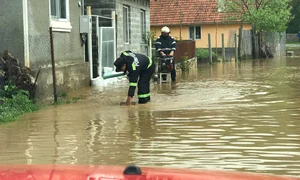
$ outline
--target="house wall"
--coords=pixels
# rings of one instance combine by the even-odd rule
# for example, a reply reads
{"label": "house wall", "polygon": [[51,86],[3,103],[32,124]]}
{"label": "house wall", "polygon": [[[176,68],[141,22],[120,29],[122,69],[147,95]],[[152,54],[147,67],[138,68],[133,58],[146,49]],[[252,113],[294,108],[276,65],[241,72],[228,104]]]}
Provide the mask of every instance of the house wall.
{"label": "house wall", "polygon": [[0,54],[4,52],[4,50],[7,50],[20,61],[21,65],[23,64],[24,66],[24,40],[23,33],[23,17],[22,8],[23,10],[22,2],[19,1],[21,0],[1,0],[0,11]]}
{"label": "house wall", "polygon": [[[72,28],[70,32],[59,32],[55,31],[53,32],[54,50],[54,57],[56,68],[56,76],[57,94],[63,94],[89,85],[89,64],[84,59],[84,46],[81,46],[81,43],[79,29],[79,20],[81,13],[81,7],[78,6],[77,1],[69,1],[70,5],[70,20]],[[37,83],[37,99],[44,100],[52,99],[53,90],[52,86],[53,84],[51,58],[50,38],[49,29],[49,21],[50,17],[49,8],[49,1],[31,0],[28,3],[29,48],[30,68],[36,73],[41,66],[40,74]]]}
{"label": "house wall", "polygon": [[[85,0],[85,6],[91,6],[92,11],[92,15],[98,15],[102,16],[111,17],[111,11],[115,11],[116,15],[116,25],[115,23],[116,31],[116,43],[117,57],[121,54],[122,51],[126,50],[130,50],[134,52],[139,53],[147,54],[148,50],[142,40],[140,12],[141,9],[145,10],[146,20],[146,32],[150,32],[150,1],[148,0],[89,0]],[[126,5],[130,7],[130,28],[131,40],[129,44],[124,42],[123,21],[123,5]],[[100,23],[103,26],[110,26],[112,21],[102,19]]]}
{"label": "house wall", "polygon": [[99,15],[104,16],[111,17],[111,11],[114,10],[115,10],[115,0],[85,0],[85,6],[91,6],[92,14],[95,15]]}
{"label": "house wall", "polygon": [[[150,2],[146,0],[134,1],[136,0],[116,0],[116,4],[117,26],[117,56],[119,56],[120,55],[122,51],[129,50],[133,51],[133,52],[146,54],[145,45],[143,45],[142,41],[141,24],[140,13],[141,9],[142,9],[146,11],[146,32],[150,32]],[[123,23],[123,6],[126,5],[130,7],[130,29],[131,39],[129,44],[128,44],[124,42]]]}
{"label": "house wall", "polygon": [[[211,36],[211,43],[212,47],[222,48],[222,39],[221,34],[224,34],[225,43],[225,47],[234,47],[234,34],[237,33],[238,35],[238,30],[241,26],[237,24],[226,25],[204,24],[205,25],[201,25],[201,39],[196,39],[196,48],[208,48],[208,35],[210,32]],[[171,36],[175,38],[176,40],[180,40],[180,27],[179,25],[177,26],[169,26],[169,27],[171,31]],[[183,25],[181,29],[181,39],[184,40],[188,40],[189,38],[189,26]],[[156,26],[152,26],[151,29],[152,32],[155,32],[155,36],[158,37],[160,34],[160,29],[163,27]],[[251,25],[245,24],[247,25],[243,25],[245,30],[251,29]]]}

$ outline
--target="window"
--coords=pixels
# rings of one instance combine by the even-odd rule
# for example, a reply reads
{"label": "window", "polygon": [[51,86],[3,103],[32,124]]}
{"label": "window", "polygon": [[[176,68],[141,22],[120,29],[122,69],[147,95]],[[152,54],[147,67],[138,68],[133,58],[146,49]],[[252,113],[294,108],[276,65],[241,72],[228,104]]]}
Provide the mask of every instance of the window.
{"label": "window", "polygon": [[143,42],[144,37],[146,34],[146,21],[145,10],[141,10],[141,15],[140,13],[141,17],[140,15],[141,25],[140,23],[141,27],[141,39]]}
{"label": "window", "polygon": [[70,32],[72,27],[71,28],[71,24],[69,20],[69,0],[50,0],[50,16],[51,14],[50,20],[50,24],[54,31],[61,31]]}
{"label": "window", "polygon": [[196,39],[201,39],[201,26],[192,26],[190,27],[189,28],[189,39],[195,40]]}
{"label": "window", "polygon": [[128,44],[130,43],[130,9],[129,7],[124,5],[123,8],[123,26],[124,42]]}

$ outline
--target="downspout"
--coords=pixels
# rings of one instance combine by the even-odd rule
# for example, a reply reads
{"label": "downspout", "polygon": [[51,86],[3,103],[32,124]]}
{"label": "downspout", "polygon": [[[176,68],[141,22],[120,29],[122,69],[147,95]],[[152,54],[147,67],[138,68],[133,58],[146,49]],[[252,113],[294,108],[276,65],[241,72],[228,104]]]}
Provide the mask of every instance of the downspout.
{"label": "downspout", "polygon": [[28,25],[28,0],[22,0],[23,4],[23,30],[24,46],[24,64],[26,67],[30,67],[29,56],[29,37],[28,32],[29,34]]}
{"label": "downspout", "polygon": [[81,0],[81,14],[84,15],[85,15],[85,1],[83,0]]}

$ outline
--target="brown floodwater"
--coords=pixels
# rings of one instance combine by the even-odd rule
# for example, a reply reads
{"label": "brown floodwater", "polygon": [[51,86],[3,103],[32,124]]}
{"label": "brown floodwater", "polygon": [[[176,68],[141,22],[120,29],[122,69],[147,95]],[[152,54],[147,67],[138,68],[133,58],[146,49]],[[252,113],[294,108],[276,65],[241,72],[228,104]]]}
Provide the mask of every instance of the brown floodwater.
{"label": "brown floodwater", "polygon": [[182,75],[176,84],[151,84],[151,102],[146,105],[140,105],[128,107],[119,106],[120,101],[125,101],[127,92],[127,81],[113,84],[104,88],[94,87],[83,89],[73,94],[74,97],[84,97],[79,102],[63,105],[46,107],[38,112],[22,116],[19,121],[0,125],[0,164],[61,164],[124,165],[134,164],[142,166],[151,166],[199,169],[229,170],[287,175],[300,176],[300,58],[284,58],[249,61],[220,63],[211,65],[199,65],[197,72]]}

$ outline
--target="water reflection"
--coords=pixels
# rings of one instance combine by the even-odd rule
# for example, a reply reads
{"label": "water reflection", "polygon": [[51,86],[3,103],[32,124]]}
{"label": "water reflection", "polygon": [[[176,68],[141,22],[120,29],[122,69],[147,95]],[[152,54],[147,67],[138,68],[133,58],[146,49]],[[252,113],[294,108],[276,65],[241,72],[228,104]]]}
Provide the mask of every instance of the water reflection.
{"label": "water reflection", "polygon": [[125,99],[127,88],[127,82],[123,83],[112,88],[87,88],[74,95],[86,97],[77,103],[46,108],[39,112],[23,116],[22,120],[0,126],[0,163],[43,164],[94,164],[121,165],[136,164],[146,166],[157,166],[202,169],[226,169],[242,171],[292,175],[300,176],[300,127],[299,123],[300,105],[299,95],[300,59],[290,58],[221,63],[210,65],[200,65],[197,73],[193,76],[183,75],[177,84],[152,84],[152,98],[150,104],[130,107],[120,107],[119,102]]}

